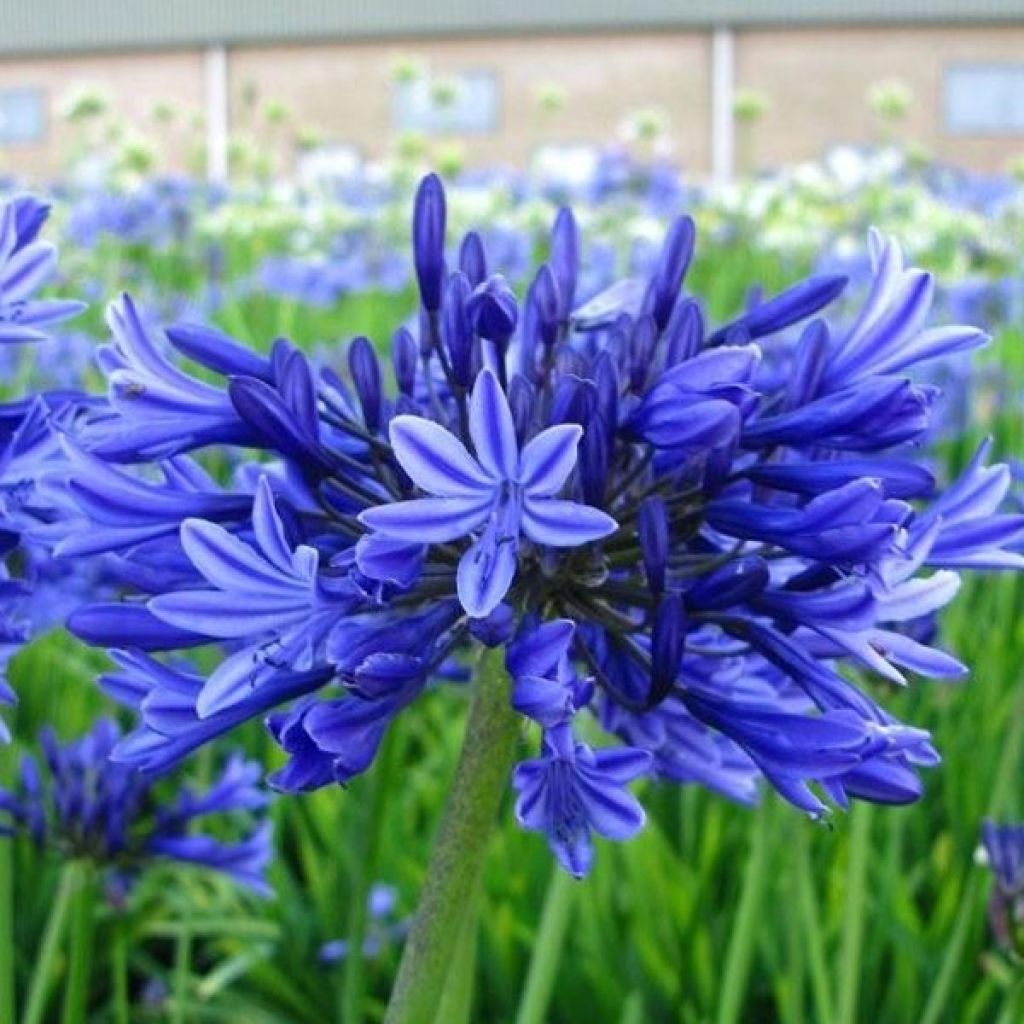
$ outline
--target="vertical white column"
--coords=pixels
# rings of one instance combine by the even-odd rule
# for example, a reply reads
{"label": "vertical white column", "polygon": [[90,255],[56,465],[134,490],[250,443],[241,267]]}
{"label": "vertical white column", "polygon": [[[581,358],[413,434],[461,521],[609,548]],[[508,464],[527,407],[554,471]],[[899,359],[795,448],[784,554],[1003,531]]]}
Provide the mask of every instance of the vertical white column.
{"label": "vertical white column", "polygon": [[735,166],[735,126],[733,109],[735,80],[735,41],[733,29],[728,26],[718,26],[713,30],[711,61],[711,135],[712,177],[715,184],[724,184],[731,180]]}
{"label": "vertical white column", "polygon": [[207,47],[204,56],[204,80],[207,158],[207,178],[213,182],[222,182],[228,179],[229,109],[228,82],[228,60],[226,47],[221,45]]}

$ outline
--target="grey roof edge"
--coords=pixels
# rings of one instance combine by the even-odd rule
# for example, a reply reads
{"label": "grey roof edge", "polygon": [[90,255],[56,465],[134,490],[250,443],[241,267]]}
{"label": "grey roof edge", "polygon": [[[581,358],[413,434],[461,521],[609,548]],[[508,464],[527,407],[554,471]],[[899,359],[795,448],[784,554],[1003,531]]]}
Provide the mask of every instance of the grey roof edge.
{"label": "grey roof edge", "polygon": [[0,57],[157,49],[184,49],[218,45],[268,45],[280,42],[395,40],[408,41],[424,37],[555,34],[655,30],[704,30],[721,25],[743,28],[896,25],[1024,24],[1024,0],[724,0],[575,0],[559,4],[546,0],[518,0],[513,4],[482,0],[260,0],[35,0],[5,12],[0,40]]}

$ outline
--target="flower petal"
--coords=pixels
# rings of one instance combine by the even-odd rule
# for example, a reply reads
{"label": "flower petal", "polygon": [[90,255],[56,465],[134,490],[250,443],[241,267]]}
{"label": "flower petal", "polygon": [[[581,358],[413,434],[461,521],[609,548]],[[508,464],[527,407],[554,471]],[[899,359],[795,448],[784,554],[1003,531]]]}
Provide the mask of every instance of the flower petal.
{"label": "flower petal", "polygon": [[542,431],[525,445],[519,458],[519,479],[526,492],[536,497],[551,497],[561,489],[576,463],[578,445],[583,432],[579,425],[566,423],[554,426]]}
{"label": "flower petal", "polygon": [[460,538],[486,521],[493,502],[492,495],[483,496],[445,497],[417,499],[369,508],[360,513],[359,520],[369,528],[393,538],[419,543],[438,543]]}
{"label": "flower petal", "polygon": [[498,479],[514,479],[518,468],[518,448],[512,416],[505,396],[492,370],[484,369],[477,377],[470,401],[469,430],[481,465]]}
{"label": "flower petal", "polygon": [[506,595],[515,575],[517,566],[518,540],[516,534],[499,531],[497,522],[492,521],[485,532],[465,553],[460,560],[457,574],[457,590],[463,608],[472,618],[484,618],[494,610]]}
{"label": "flower petal", "polygon": [[614,533],[619,526],[611,516],[591,506],[569,501],[547,498],[533,498],[528,495],[525,499],[522,520],[522,531],[530,539],[536,543],[554,547],[573,547],[600,539]]}
{"label": "flower petal", "polygon": [[404,470],[421,489],[429,494],[445,497],[453,497],[479,493],[483,489],[491,487],[495,482],[472,457],[461,442],[450,432],[438,424],[421,417],[410,415],[402,415],[394,418],[390,426],[390,439],[396,457]]}

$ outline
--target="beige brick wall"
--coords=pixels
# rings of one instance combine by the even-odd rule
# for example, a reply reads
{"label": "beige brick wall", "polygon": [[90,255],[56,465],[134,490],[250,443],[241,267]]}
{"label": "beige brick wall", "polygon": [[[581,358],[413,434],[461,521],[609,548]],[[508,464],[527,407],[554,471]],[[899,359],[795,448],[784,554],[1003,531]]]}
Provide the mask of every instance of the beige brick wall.
{"label": "beige brick wall", "polygon": [[[657,107],[667,113],[673,153],[686,167],[704,169],[709,163],[709,38],[701,33],[666,33],[613,36],[436,40],[411,40],[407,43],[352,43],[240,49],[231,53],[230,76],[236,118],[248,83],[255,83],[262,100],[275,98],[287,104],[297,123],[315,128],[327,141],[354,144],[368,157],[382,156],[389,146],[392,122],[392,68],[396,59],[410,57],[422,60],[439,78],[465,70],[488,69],[496,74],[500,99],[499,126],[495,133],[462,139],[468,160],[476,165],[504,161],[523,163],[541,140],[604,142],[614,138],[622,120],[638,108]],[[566,90],[566,106],[555,114],[539,117],[536,99],[537,86],[556,81]]]}
{"label": "beige brick wall", "polygon": [[943,70],[949,63],[977,61],[1024,61],[1024,25],[987,28],[964,27],[745,31],[736,34],[737,84],[757,89],[768,98],[772,108],[752,130],[753,159],[757,165],[772,166],[789,160],[817,156],[829,143],[868,141],[879,137],[877,123],[864,98],[871,84],[886,77],[901,77],[912,89],[915,100],[905,122],[905,136],[926,145],[932,152],[961,166],[992,171],[1004,170],[1008,158],[1024,152],[1024,136],[983,138],[949,135],[943,124]]}
{"label": "beige brick wall", "polygon": [[112,108],[124,115],[126,122],[155,137],[166,165],[180,169],[184,166],[184,127],[169,129],[154,124],[151,111],[157,102],[168,101],[187,114],[200,113],[203,101],[202,55],[197,52],[162,52],[131,55],[56,56],[29,60],[0,60],[0,89],[27,87],[43,90],[47,117],[45,135],[41,144],[13,144],[0,147],[0,173],[12,173],[33,180],[45,179],[59,174],[63,162],[78,137],[73,129],[56,116],[55,107],[69,91],[81,85],[101,88],[112,98]]}
{"label": "beige brick wall", "polygon": [[[522,164],[542,140],[604,142],[615,138],[622,120],[639,108],[657,107],[667,114],[673,155],[690,171],[704,174],[709,168],[710,35],[696,32],[654,32],[611,35],[330,43],[234,49],[228,60],[235,123],[243,119],[243,92],[254,83],[261,101],[280,100],[293,112],[295,124],[315,129],[326,141],[353,144],[368,158],[384,155],[392,141],[392,67],[398,57],[420,58],[438,77],[485,68],[496,75],[500,101],[499,126],[494,133],[462,139],[469,162],[478,165],[504,161]],[[878,139],[878,126],[864,99],[869,85],[885,77],[900,77],[910,85],[916,98],[905,125],[907,136],[955,163],[984,170],[1003,170],[1009,158],[1024,151],[1024,137],[952,137],[943,126],[942,94],[943,70],[954,61],[1024,61],[1024,23],[996,28],[938,27],[740,30],[736,36],[737,83],[764,92],[772,106],[750,136],[753,164],[764,167],[820,154],[830,143]],[[203,98],[203,55],[196,51],[0,60],[0,87],[33,86],[44,90],[49,108],[74,85],[86,82],[106,89],[129,122],[155,136],[169,165],[185,166],[186,131],[153,124],[153,104],[168,99],[187,112],[199,111]],[[51,114],[44,144],[0,146],[0,169],[37,179],[57,174],[73,140],[70,130]],[[568,97],[561,112],[541,116],[536,100],[538,86],[558,82]],[[264,147],[291,153],[281,133],[262,129]]]}

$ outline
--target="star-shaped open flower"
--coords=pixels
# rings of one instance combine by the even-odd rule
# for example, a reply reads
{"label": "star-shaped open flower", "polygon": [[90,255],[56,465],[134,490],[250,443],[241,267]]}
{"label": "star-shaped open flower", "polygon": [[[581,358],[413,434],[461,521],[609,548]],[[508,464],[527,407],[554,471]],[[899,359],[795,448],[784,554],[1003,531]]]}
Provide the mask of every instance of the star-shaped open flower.
{"label": "star-shaped open flower", "polygon": [[520,533],[539,546],[574,547],[606,537],[618,528],[614,518],[591,506],[556,498],[575,466],[582,429],[576,424],[557,424],[538,433],[520,451],[509,405],[495,375],[487,368],[478,375],[469,405],[469,432],[476,454],[475,458],[454,435],[439,424],[415,415],[395,416],[390,425],[391,444],[398,462],[421,490],[432,496],[370,508],[360,514],[361,523],[380,534],[415,543],[444,543],[481,531],[459,561],[457,584],[459,598],[468,615],[486,617],[505,598],[517,571]]}

